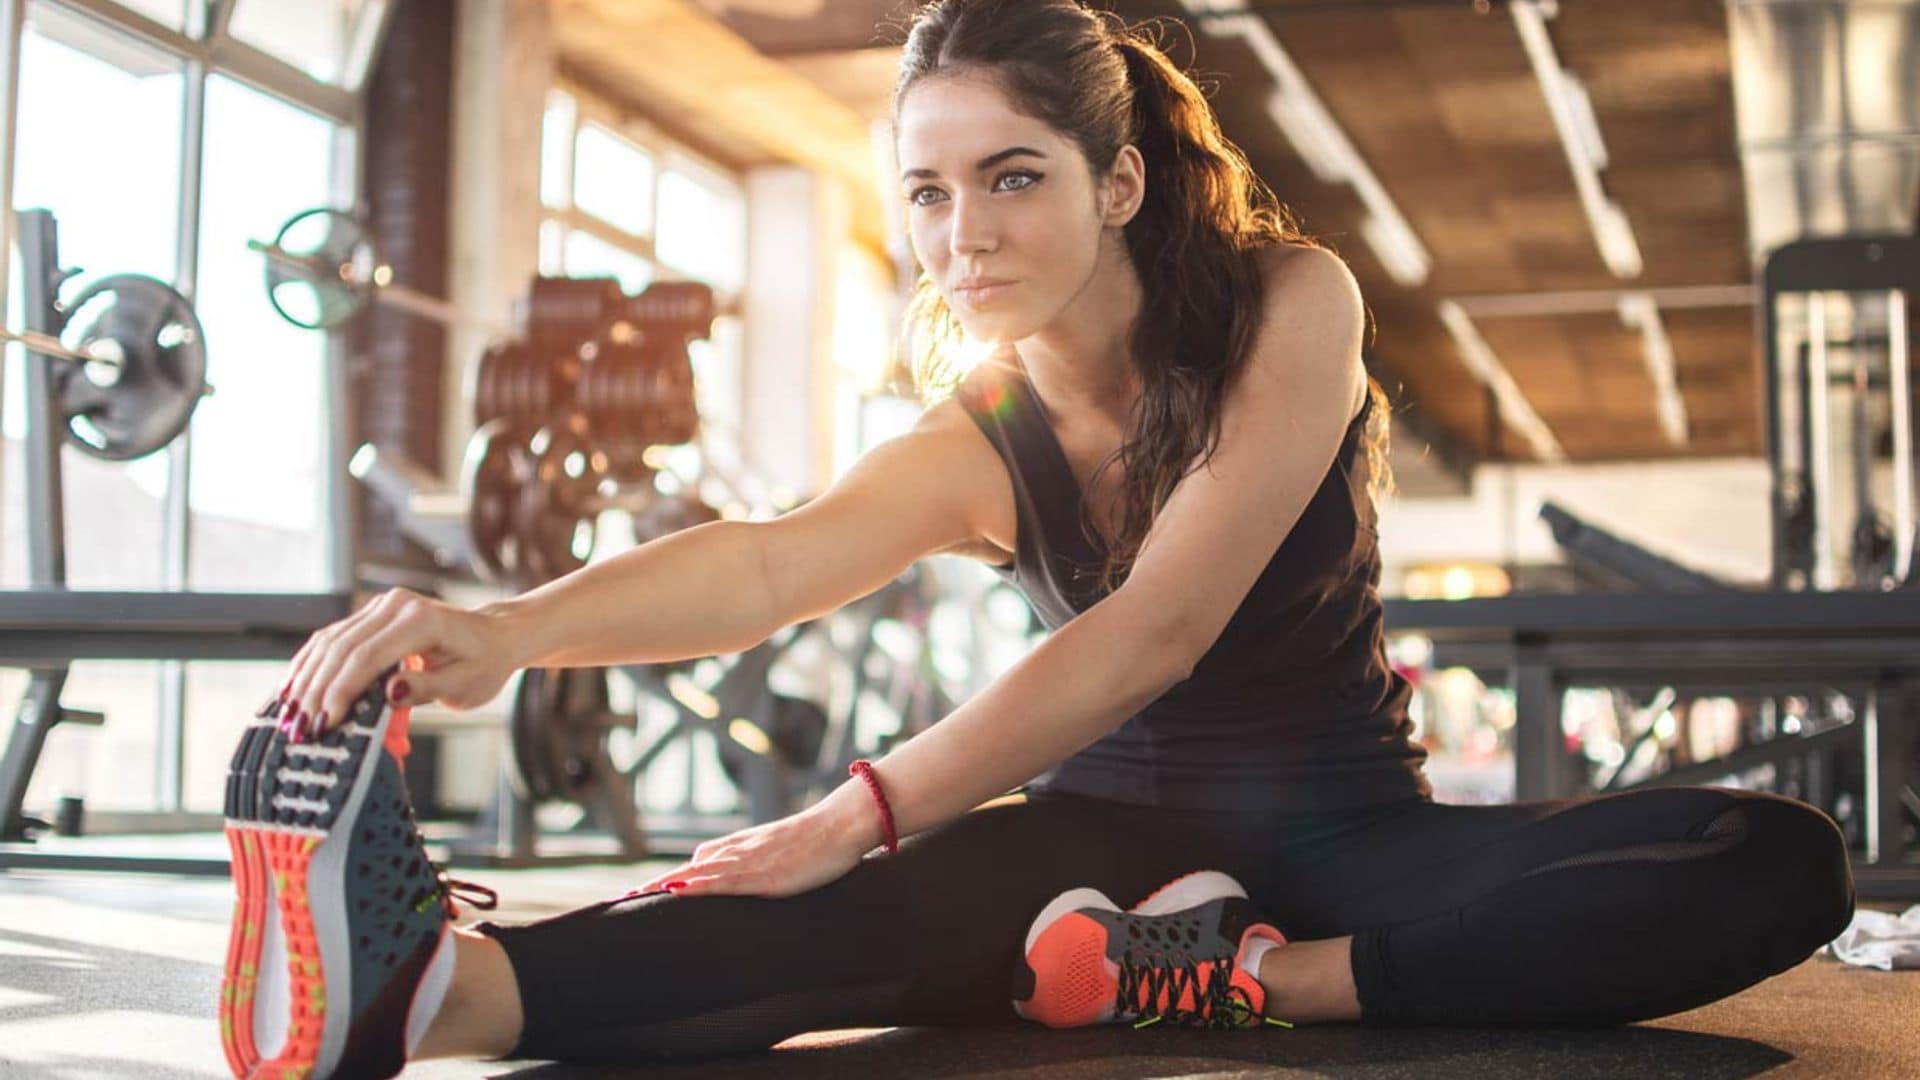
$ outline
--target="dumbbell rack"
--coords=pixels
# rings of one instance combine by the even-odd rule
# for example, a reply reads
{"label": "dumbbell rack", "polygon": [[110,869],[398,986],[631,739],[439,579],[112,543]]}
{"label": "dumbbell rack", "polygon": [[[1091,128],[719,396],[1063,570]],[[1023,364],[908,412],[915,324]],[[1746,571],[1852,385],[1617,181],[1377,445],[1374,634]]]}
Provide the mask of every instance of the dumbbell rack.
{"label": "dumbbell rack", "polygon": [[[226,875],[228,858],[48,850],[35,837],[48,823],[24,813],[26,793],[51,730],[60,723],[101,724],[105,717],[61,704],[72,661],[87,659],[179,659],[286,660],[313,631],[349,613],[350,597],[343,593],[244,593],[75,590],[67,588],[61,454],[66,422],[54,399],[48,366],[29,354],[26,383],[26,479],[28,588],[0,591],[0,664],[31,671],[0,761],[0,867]],[[54,337],[62,330],[63,316],[56,303],[58,288],[68,275],[57,266],[57,224],[50,211],[30,210],[16,214],[27,329]],[[244,717],[220,717],[237,732]]]}

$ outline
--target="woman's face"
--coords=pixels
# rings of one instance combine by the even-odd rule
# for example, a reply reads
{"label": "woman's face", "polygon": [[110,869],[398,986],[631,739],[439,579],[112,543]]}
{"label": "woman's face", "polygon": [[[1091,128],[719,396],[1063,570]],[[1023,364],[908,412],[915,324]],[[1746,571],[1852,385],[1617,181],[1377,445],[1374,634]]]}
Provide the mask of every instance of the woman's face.
{"label": "woman's face", "polygon": [[[1104,185],[1096,185],[1078,147],[1044,123],[1014,111],[991,79],[973,73],[925,78],[909,90],[897,113],[897,150],[908,229],[915,254],[969,336],[984,343],[1005,344],[1027,337],[1048,324],[1084,288],[1095,269],[1108,199]],[[987,288],[967,288],[973,278],[1005,283]]]}

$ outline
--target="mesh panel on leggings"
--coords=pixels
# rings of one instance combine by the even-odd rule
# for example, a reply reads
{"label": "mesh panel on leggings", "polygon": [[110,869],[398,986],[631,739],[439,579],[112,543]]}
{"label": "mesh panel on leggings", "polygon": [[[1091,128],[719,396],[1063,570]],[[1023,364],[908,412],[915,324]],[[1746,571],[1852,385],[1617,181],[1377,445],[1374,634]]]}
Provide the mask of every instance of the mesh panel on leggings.
{"label": "mesh panel on leggings", "polygon": [[631,1023],[596,1031],[542,1032],[524,1041],[515,1054],[541,1057],[545,1046],[564,1047],[566,1061],[701,1057],[757,1052],[802,1032],[852,1026],[875,1026],[876,1018],[894,1015],[912,979],[901,978],[878,983],[804,989],[775,994],[685,1017],[651,1023]]}
{"label": "mesh panel on leggings", "polygon": [[1728,850],[1744,840],[1748,831],[1748,820],[1744,808],[1735,806],[1717,815],[1701,831],[1697,839],[1652,842],[1588,852],[1555,861],[1521,875],[1521,879],[1565,868],[1626,862],[1671,862],[1708,857]]}

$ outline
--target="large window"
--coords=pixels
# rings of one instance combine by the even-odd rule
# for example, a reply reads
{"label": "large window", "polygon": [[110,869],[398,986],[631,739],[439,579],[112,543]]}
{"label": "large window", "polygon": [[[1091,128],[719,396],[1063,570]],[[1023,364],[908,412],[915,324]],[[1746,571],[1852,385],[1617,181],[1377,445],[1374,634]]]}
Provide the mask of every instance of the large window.
{"label": "large window", "polygon": [[[171,282],[176,279],[183,74],[184,64],[101,25],[55,8],[34,5],[22,43],[20,91],[14,195],[16,207],[49,209],[56,215],[61,264],[87,272],[62,292],[64,296],[99,274],[140,273]],[[70,450],[65,453],[68,581],[75,586],[162,587],[162,506],[168,480],[167,458],[160,453],[127,465],[109,464]],[[24,481],[25,353],[10,345],[6,367],[6,526],[0,584],[16,588],[26,582]],[[9,278],[8,326],[22,326],[21,270],[16,260]],[[98,167],[102,146],[114,147],[113,167]]]}
{"label": "large window", "polygon": [[[635,294],[657,279],[693,279],[712,285],[725,308],[734,305],[745,278],[745,196],[736,180],[641,122],[576,87],[563,84],[550,93],[543,125],[540,190],[545,211],[540,240],[540,271],[548,275],[616,277],[626,292]],[[737,314],[716,319],[710,339],[693,343],[690,349],[705,439],[717,460],[737,460],[741,407],[742,328]]]}
{"label": "large window", "polygon": [[194,419],[191,490],[193,532],[190,580],[195,589],[318,590],[326,587],[327,521],[322,470],[335,467],[324,460],[327,336],[289,325],[271,308],[262,285],[262,257],[247,248],[248,239],[271,240],[280,223],[301,210],[329,203],[337,128],[332,122],[217,75],[206,88],[204,159],[218,166],[204,170],[196,307],[209,341],[209,379],[218,391],[199,408]]}

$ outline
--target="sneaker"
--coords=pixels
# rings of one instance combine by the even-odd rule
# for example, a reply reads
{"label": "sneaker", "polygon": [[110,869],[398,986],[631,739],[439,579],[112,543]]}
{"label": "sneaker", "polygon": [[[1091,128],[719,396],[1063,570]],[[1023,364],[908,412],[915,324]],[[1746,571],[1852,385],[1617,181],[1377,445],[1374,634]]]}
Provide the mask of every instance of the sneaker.
{"label": "sneaker", "polygon": [[[231,850],[236,899],[220,1002],[222,1040],[229,1065],[237,1077],[307,1078],[392,1076],[404,1066],[416,996],[428,968],[443,947],[450,948],[454,889],[482,910],[498,903],[492,891],[447,879],[427,858],[402,778],[410,710],[388,706],[385,687],[398,666],[383,672],[349,709],[347,719],[319,738],[294,743],[270,705],[248,726],[231,761],[225,800],[226,833]],[[444,978],[434,988],[435,1004],[444,990]]]}
{"label": "sneaker", "polygon": [[1126,912],[1100,891],[1084,887],[1063,892],[1043,909],[1027,933],[1022,978],[1027,995],[1013,1000],[1017,1015],[1055,1028],[1124,1021],[1142,1027],[1161,1022],[1202,1028],[1292,1027],[1288,1022],[1262,1016],[1266,996],[1252,959],[1265,951],[1257,942],[1285,945],[1285,937],[1259,915],[1236,880],[1215,870],[1178,877]]}

